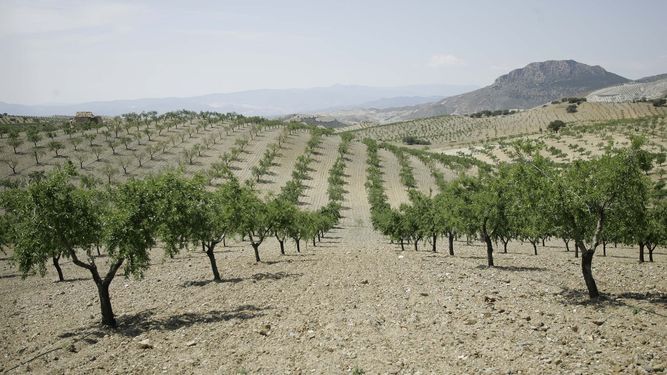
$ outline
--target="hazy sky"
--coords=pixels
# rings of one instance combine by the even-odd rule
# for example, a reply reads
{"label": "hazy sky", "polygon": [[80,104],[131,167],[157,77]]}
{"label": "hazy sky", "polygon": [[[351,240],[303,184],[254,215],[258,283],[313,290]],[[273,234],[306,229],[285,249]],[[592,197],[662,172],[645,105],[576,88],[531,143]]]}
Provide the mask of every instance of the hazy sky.
{"label": "hazy sky", "polygon": [[499,75],[532,62],[553,59],[575,59],[632,78],[667,72],[667,0],[608,1],[436,1],[346,1],[276,1],[98,1],[92,0],[22,1],[0,0],[0,101],[26,104],[194,95],[251,89],[326,86],[338,83],[383,86],[435,83],[487,85]]}

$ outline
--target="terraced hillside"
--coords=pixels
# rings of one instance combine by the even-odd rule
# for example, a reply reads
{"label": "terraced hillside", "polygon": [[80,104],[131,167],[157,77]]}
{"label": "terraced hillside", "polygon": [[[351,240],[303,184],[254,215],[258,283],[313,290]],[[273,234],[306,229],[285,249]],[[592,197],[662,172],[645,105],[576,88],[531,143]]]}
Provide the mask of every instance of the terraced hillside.
{"label": "terraced hillside", "polygon": [[645,82],[634,82],[610,87],[594,91],[587,96],[588,101],[593,102],[621,102],[634,101],[642,99],[648,99],[648,100],[660,98],[667,96],[667,79]]}

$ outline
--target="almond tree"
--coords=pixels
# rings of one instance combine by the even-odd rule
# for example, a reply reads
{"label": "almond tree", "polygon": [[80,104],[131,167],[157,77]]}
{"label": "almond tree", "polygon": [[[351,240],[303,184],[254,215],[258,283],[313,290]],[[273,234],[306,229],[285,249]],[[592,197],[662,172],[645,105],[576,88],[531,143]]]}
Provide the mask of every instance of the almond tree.
{"label": "almond tree", "polygon": [[118,174],[118,169],[111,164],[110,162],[105,162],[103,168],[103,173],[107,176],[108,180],[108,184],[111,184],[112,180],[112,177]]}
{"label": "almond tree", "polygon": [[[479,177],[473,178],[464,178],[462,181],[466,189],[466,208],[463,216],[468,233],[473,234],[479,233],[486,246],[488,268],[494,266],[493,251],[493,239],[509,227],[507,220],[507,215],[506,211],[507,199],[506,193],[510,188],[507,184],[507,179],[492,172],[487,170],[481,170]],[[503,171],[502,165],[499,171]]]}
{"label": "almond tree", "polygon": [[165,252],[172,257],[189,244],[193,243],[205,252],[210,261],[214,281],[221,281],[215,258],[214,250],[218,244],[224,240],[225,236],[233,233],[239,216],[239,209],[236,198],[239,193],[240,187],[237,180],[231,180],[212,192],[206,190],[206,178],[202,175],[197,175],[192,178],[187,178],[179,172],[168,172],[156,178],[156,187],[160,194],[157,203],[157,214],[159,218],[158,235],[165,245]]}
{"label": "almond tree", "polygon": [[16,175],[16,168],[18,165],[18,160],[14,157],[8,157],[10,158],[5,158],[1,160],[12,170],[12,174]]}
{"label": "almond tree", "polygon": [[51,257],[59,275],[60,280],[64,280],[58,262],[59,258],[63,255],[76,260],[76,250],[85,249],[92,245],[94,233],[99,233],[101,227],[98,212],[92,205],[87,192],[74,186],[69,180],[74,174],[69,170],[56,170],[43,179],[31,182],[20,194],[14,207],[16,213],[15,220],[14,258],[24,276],[34,269],[43,276],[46,271],[45,263]]}
{"label": "almond tree", "polygon": [[89,147],[93,147],[96,136],[93,134],[84,134],[83,137],[88,141],[89,145]]}
{"label": "almond tree", "polygon": [[88,159],[88,155],[84,152],[77,152],[76,154],[75,152],[74,158],[79,162],[80,168],[80,169],[84,169],[84,165],[83,165]]}
{"label": "almond tree", "polygon": [[113,139],[114,140],[109,140],[107,141],[107,145],[111,148],[112,152],[112,155],[116,155],[116,149],[119,145],[119,143],[117,140]]}
{"label": "almond tree", "polygon": [[280,247],[280,254],[285,255],[284,243],[287,237],[288,237],[293,226],[298,224],[295,219],[298,213],[298,207],[287,200],[279,197],[271,200],[268,204],[269,218],[273,232],[274,237],[278,240]]}
{"label": "almond tree", "polygon": [[128,167],[130,166],[131,162],[131,160],[127,157],[124,156],[119,159],[119,163],[122,169],[123,169],[123,172],[126,176],[128,173]]}
{"label": "almond tree", "polygon": [[236,199],[240,208],[240,212],[238,224],[238,232],[248,237],[253,248],[256,262],[260,262],[259,247],[266,238],[271,235],[272,231],[271,214],[270,216],[268,205],[260,198],[255,190],[248,186],[242,186]]}
{"label": "almond tree", "polygon": [[7,142],[13,149],[14,154],[18,154],[17,148],[21,146],[23,143],[23,141],[20,136],[19,133],[14,131],[9,134],[8,140]]}
{"label": "almond tree", "polygon": [[642,169],[640,154],[637,147],[619,151],[609,151],[601,157],[587,161],[576,161],[567,167],[563,173],[555,179],[557,189],[564,192],[564,200],[563,209],[558,212],[558,217],[573,235],[576,247],[581,251],[583,277],[591,299],[598,298],[600,294],[592,274],[592,262],[596,249],[601,244],[608,218],[630,224],[636,217],[637,211],[644,210],[647,201],[649,181]]}
{"label": "almond tree", "polygon": [[310,232],[309,227],[311,227],[311,217],[308,212],[297,210],[294,214],[294,216],[290,224],[287,228],[287,232],[289,237],[295,242],[296,248],[297,253],[301,253],[300,252],[301,239],[307,239]]}
{"label": "almond tree", "polygon": [[557,195],[553,182],[545,177],[552,174],[553,165],[540,155],[538,150],[525,147],[522,150],[517,149],[518,160],[509,168],[508,177],[512,187],[507,192],[508,199],[507,206],[508,216],[511,228],[511,235],[530,242],[533,247],[534,255],[537,255],[537,243],[546,236],[555,233],[554,212],[557,205],[556,199]]}
{"label": "almond tree", "polygon": [[40,163],[39,159],[45,152],[42,148],[38,147],[33,147],[32,152],[33,156],[35,160],[36,165],[40,165]]}
{"label": "almond tree", "polygon": [[[102,192],[78,188],[69,181],[74,171],[66,169],[53,171],[44,179],[31,182],[23,192],[15,229],[15,260],[24,276],[34,269],[44,276],[46,259],[63,256],[72,260],[73,264],[89,271],[98,290],[103,324],[112,327],[116,326],[109,293],[109,286],[121,266],[125,263],[125,274],[141,276],[148,265],[148,249],[154,245],[152,223],[154,216],[147,182],[132,181],[113,191],[110,197],[102,198],[94,197]],[[92,248],[102,241],[107,244],[107,261],[108,269],[107,273],[101,273]]]}
{"label": "almond tree", "polygon": [[60,151],[63,147],[63,145],[61,142],[53,140],[53,141],[48,142],[48,149],[54,152],[56,157],[59,157],[59,149]]}
{"label": "almond tree", "polygon": [[72,145],[74,149],[74,151],[79,151],[78,148],[81,143],[82,143],[82,139],[79,137],[72,137],[74,138],[70,138],[69,141]]}
{"label": "almond tree", "polygon": [[450,183],[446,183],[440,187],[441,192],[434,197],[434,206],[439,217],[440,231],[443,235],[447,236],[448,242],[448,249],[449,255],[454,255],[454,239],[457,233],[464,231],[462,218],[463,210],[463,193],[462,186],[456,181]]}
{"label": "almond tree", "polygon": [[42,139],[42,137],[37,129],[31,128],[32,129],[28,130],[26,136],[28,141],[32,142],[34,146],[34,147],[38,147],[37,143]]}
{"label": "almond tree", "polygon": [[135,159],[136,159],[138,163],[138,166],[140,169],[143,165],[143,161],[145,160],[146,154],[143,152],[139,151],[137,152],[133,152],[133,155]]}

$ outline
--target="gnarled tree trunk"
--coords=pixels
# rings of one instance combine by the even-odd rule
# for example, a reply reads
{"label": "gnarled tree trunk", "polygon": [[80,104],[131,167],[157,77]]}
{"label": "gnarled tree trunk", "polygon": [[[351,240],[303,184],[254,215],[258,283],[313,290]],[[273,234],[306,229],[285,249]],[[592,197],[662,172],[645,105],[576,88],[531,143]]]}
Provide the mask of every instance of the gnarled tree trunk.
{"label": "gnarled tree trunk", "polygon": [[215,245],[208,245],[206,249],[206,254],[208,257],[210,262],[213,275],[213,280],[216,281],[221,281],[221,279],[217,266],[215,257],[214,252]]}
{"label": "gnarled tree trunk", "polygon": [[592,261],[595,250],[582,249],[582,273],[588,290],[589,296],[592,300],[599,297],[599,292],[592,274]]}
{"label": "gnarled tree trunk", "polygon": [[65,281],[62,270],[59,264],[60,255],[52,257],[53,264],[58,274],[59,282],[61,282]]}

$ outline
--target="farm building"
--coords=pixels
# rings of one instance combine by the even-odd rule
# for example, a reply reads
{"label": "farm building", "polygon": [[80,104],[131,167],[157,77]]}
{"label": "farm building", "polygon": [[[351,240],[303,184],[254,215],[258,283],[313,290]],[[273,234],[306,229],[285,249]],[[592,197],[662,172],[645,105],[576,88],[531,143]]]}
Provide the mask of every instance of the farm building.
{"label": "farm building", "polygon": [[95,115],[91,112],[85,111],[81,111],[83,112],[77,112],[73,120],[74,123],[84,123],[89,122],[100,123],[103,121],[102,120],[101,116],[97,116]]}

